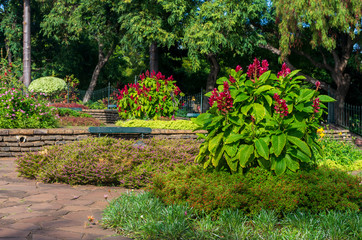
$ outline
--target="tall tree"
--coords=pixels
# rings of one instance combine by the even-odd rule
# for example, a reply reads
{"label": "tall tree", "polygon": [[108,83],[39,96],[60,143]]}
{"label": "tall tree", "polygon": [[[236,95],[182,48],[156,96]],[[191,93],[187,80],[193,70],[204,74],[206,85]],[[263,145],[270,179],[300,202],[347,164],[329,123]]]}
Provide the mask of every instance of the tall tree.
{"label": "tall tree", "polygon": [[117,14],[114,10],[114,1],[108,0],[82,0],[76,1],[56,0],[51,2],[51,10],[44,18],[42,25],[43,30],[48,36],[52,36],[60,40],[64,43],[68,43],[71,41],[78,40],[81,36],[85,36],[96,43],[98,47],[98,61],[93,71],[92,77],[89,86],[83,99],[83,102],[88,102],[96,86],[100,72],[111,56],[121,36],[119,29],[118,19]]}
{"label": "tall tree", "polygon": [[30,85],[31,79],[31,18],[30,13],[31,15],[30,4],[30,0],[24,0],[24,10],[23,31],[23,81],[25,86],[27,87]]}
{"label": "tall tree", "polygon": [[[276,16],[280,37],[278,48],[270,44],[261,46],[282,57],[287,62],[291,69],[296,69],[288,58],[292,54],[300,55],[304,61],[308,61],[316,67],[328,71],[333,80],[336,88],[326,82],[322,82],[321,87],[328,91],[332,91],[337,99],[336,118],[338,124],[341,121],[340,116],[344,106],[345,99],[351,83],[351,77],[346,71],[347,64],[351,57],[355,47],[362,44],[361,33],[362,1],[358,0],[333,1],[325,0],[302,0],[298,1],[288,0],[275,0]],[[303,73],[310,82],[315,83],[317,80],[308,75]],[[354,54],[361,54],[357,50]]]}
{"label": "tall tree", "polygon": [[[200,57],[206,57],[210,65],[210,72],[207,80],[206,89],[207,92],[212,91],[215,85],[220,69],[218,55],[223,52],[232,51],[240,55],[252,52],[255,44],[264,43],[261,35],[253,28],[250,22],[256,21],[260,21],[261,16],[266,6],[265,1],[244,1],[242,2],[234,0],[212,0],[208,1],[200,1],[195,7],[184,29],[184,36],[183,43],[188,49],[190,58],[192,59],[197,69]],[[208,102],[203,100],[203,110],[208,109]]]}
{"label": "tall tree", "polygon": [[[175,44],[178,39],[177,32],[178,26],[175,24],[177,19],[172,17],[165,9],[164,5],[173,1],[167,0],[129,0],[127,1],[119,1],[117,9],[119,13],[119,18],[118,20],[121,25],[121,29],[124,30],[124,35],[121,41],[121,44],[126,50],[129,45],[137,46],[140,48],[149,48],[149,68],[151,72],[153,71],[158,72],[158,48],[161,46],[170,47]],[[176,2],[186,2],[177,0]]]}

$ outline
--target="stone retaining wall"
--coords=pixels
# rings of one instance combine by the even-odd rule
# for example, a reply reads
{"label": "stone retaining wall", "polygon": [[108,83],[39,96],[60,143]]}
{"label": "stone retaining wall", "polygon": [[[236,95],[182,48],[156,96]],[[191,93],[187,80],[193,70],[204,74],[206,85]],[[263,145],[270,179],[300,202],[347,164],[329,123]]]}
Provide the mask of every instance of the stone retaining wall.
{"label": "stone retaining wall", "polygon": [[95,109],[83,109],[82,112],[92,115],[95,118],[105,123],[112,124],[119,120],[120,120],[120,118],[117,110],[113,109],[105,109],[101,110]]}
{"label": "stone retaining wall", "polygon": [[41,150],[43,146],[58,144],[63,144],[87,138],[91,135],[87,129],[0,129],[0,157],[12,157],[24,154],[24,152],[37,151]]}
{"label": "stone retaining wall", "polygon": [[[0,129],[0,159],[3,158],[19,156],[27,152],[42,151],[42,147],[52,145],[69,143],[69,142],[81,140],[92,136],[87,129],[67,129],[62,128],[58,129]],[[148,137],[176,139],[196,139],[197,137],[196,133],[201,133],[206,131],[199,131],[193,132],[190,130],[175,130],[153,129],[151,134],[144,137]],[[106,136],[118,138],[139,138],[140,134],[109,134]]]}

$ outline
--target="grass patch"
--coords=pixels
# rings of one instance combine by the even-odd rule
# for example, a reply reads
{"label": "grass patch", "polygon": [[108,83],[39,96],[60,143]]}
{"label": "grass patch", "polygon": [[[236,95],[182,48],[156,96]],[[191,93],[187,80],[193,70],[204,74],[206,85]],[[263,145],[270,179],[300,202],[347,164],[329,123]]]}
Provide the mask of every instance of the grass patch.
{"label": "grass patch", "polygon": [[109,203],[103,214],[102,223],[105,227],[111,228],[122,234],[138,239],[228,239],[232,240],[239,239],[354,239],[360,239],[362,225],[361,214],[353,211],[342,212],[336,211],[329,211],[313,214],[309,212],[298,211],[286,214],[283,218],[279,218],[277,214],[271,210],[263,210],[256,214],[251,216],[247,216],[239,210],[226,209],[221,212],[218,218],[211,218],[210,215],[200,214],[194,211],[194,209],[186,205],[166,205],[150,193],[147,192],[136,195],[132,193],[125,194]]}
{"label": "grass patch", "polygon": [[148,127],[154,129],[164,129],[183,130],[195,130],[198,126],[192,122],[188,120],[167,120],[169,121],[163,120],[143,120],[133,119],[135,120],[122,121],[118,121],[115,125],[122,127]]}

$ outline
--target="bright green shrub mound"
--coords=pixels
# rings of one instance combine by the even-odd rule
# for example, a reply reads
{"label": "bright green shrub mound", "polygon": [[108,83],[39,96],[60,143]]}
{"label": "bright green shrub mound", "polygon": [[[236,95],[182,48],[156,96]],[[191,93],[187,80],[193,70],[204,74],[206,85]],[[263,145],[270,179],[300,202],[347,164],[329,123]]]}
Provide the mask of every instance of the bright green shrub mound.
{"label": "bright green shrub mound", "polygon": [[230,240],[243,239],[284,239],[299,240],[322,239],[345,239],[354,240],[361,239],[361,231],[362,226],[361,213],[349,211],[345,212],[334,211],[322,212],[315,214],[303,211],[298,211],[286,214],[283,218],[278,218],[277,214],[271,210],[262,210],[258,214],[251,216],[247,216],[242,212],[238,210],[227,209],[222,211],[217,218],[213,218],[209,215],[201,214],[197,214],[194,209],[188,206],[180,205],[166,205],[157,198],[148,192],[136,194],[132,193],[123,194],[118,198],[111,201],[104,211],[102,220],[102,224],[107,228],[111,228],[122,234],[135,239],[180,239],[197,240],[226,239]]}
{"label": "bright green shrub mound", "polygon": [[226,209],[238,209],[249,214],[256,214],[262,209],[267,209],[274,210],[277,214],[296,211],[297,209],[314,212],[326,210],[360,210],[362,203],[362,187],[360,183],[362,179],[338,170],[331,170],[324,168],[313,170],[309,172],[303,171],[296,174],[287,174],[280,176],[275,176],[266,170],[259,168],[253,168],[245,175],[235,174],[231,175],[224,172],[207,172],[198,166],[191,166],[184,169],[177,170],[166,174],[157,174],[153,179],[153,183],[150,189],[152,193],[163,201],[168,204],[189,204],[189,206],[200,212],[211,213],[215,215]]}
{"label": "bright green shrub mound", "polygon": [[119,121],[115,124],[118,126],[125,127],[148,127],[154,129],[165,129],[184,130],[195,130],[198,126],[192,122],[188,120],[172,120],[168,121],[158,120],[141,120],[136,119],[132,120],[124,121]]}
{"label": "bright green shrub mound", "polygon": [[149,182],[155,172],[166,172],[170,171],[176,167],[193,164],[200,144],[195,140],[145,139],[142,141],[106,138],[90,138],[85,140],[71,143],[66,145],[58,145],[47,148],[43,152],[35,153],[29,153],[16,161],[18,165],[17,170],[21,176],[46,182],[59,182],[71,184],[115,185],[133,188],[138,188],[146,186]]}
{"label": "bright green shrub mound", "polygon": [[29,91],[33,91],[37,93],[42,93],[48,95],[52,95],[61,91],[66,90],[67,87],[65,81],[62,79],[54,77],[43,77],[35,80],[30,83],[29,88],[28,86]]}
{"label": "bright green shrub mound", "polygon": [[362,151],[352,143],[345,142],[333,140],[328,138],[322,138],[320,142],[322,149],[324,149],[324,154],[322,155],[316,152],[317,163],[320,165],[324,165],[330,168],[336,168],[347,171],[353,171],[362,170]]}

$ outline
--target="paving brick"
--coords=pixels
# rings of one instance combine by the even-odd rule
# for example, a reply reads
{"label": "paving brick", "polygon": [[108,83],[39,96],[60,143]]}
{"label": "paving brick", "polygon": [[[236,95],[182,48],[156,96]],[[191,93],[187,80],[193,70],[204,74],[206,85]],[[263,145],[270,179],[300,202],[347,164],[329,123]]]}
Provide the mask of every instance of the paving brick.
{"label": "paving brick", "polygon": [[38,141],[42,139],[41,138],[40,136],[28,136],[27,139],[28,142]]}
{"label": "paving brick", "polygon": [[41,140],[56,140],[56,136],[54,135],[49,135],[45,136],[41,136]]}
{"label": "paving brick", "polygon": [[6,135],[9,135],[9,130],[4,129],[0,129],[0,135],[4,135],[2,136]]}
{"label": "paving brick", "polygon": [[34,146],[34,143],[32,142],[22,142],[24,143],[20,143],[19,146],[24,147],[30,147]]}
{"label": "paving brick", "polygon": [[23,148],[19,147],[11,147],[10,146],[9,151],[14,152],[21,152],[21,149]]}
{"label": "paving brick", "polygon": [[10,151],[10,147],[0,147],[0,152],[9,152]]}
{"label": "paving brick", "polygon": [[48,134],[48,129],[34,129],[34,135],[44,135]]}
{"label": "paving brick", "polygon": [[34,133],[34,129],[10,129],[9,131],[9,135],[33,135]]}
{"label": "paving brick", "polygon": [[19,140],[14,136],[10,136],[12,137],[4,137],[3,141],[6,142],[16,142]]}
{"label": "paving brick", "polygon": [[7,146],[10,147],[18,147],[19,145],[19,143],[17,142],[9,142],[4,144]]}
{"label": "paving brick", "polygon": [[45,145],[46,144],[42,141],[40,142],[34,142],[33,145],[35,147],[40,147]]}

